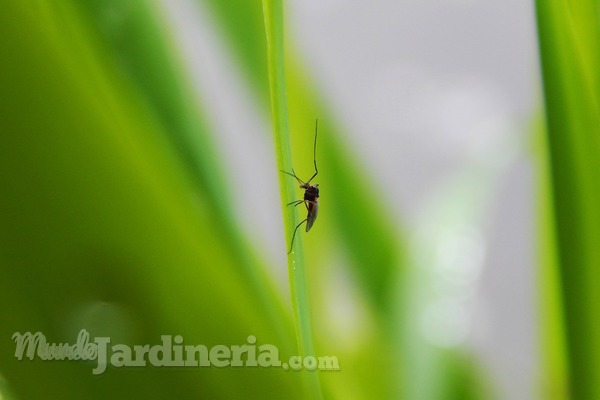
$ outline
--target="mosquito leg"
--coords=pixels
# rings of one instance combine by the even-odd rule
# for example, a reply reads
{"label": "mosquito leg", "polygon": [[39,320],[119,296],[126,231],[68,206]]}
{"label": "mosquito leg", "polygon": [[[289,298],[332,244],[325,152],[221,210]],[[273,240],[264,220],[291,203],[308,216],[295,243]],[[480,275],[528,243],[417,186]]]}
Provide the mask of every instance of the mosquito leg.
{"label": "mosquito leg", "polygon": [[303,200],[307,209],[307,211],[310,211],[309,204],[311,204],[316,205],[317,203],[316,201],[304,200]]}
{"label": "mosquito leg", "polygon": [[305,201],[306,200],[296,200],[291,202],[285,205],[288,205],[286,206],[292,205],[296,206],[301,203]]}
{"label": "mosquito leg", "polygon": [[291,242],[290,249],[287,254],[289,254],[291,253],[293,248],[293,244],[295,237],[296,233],[298,229],[303,223],[307,222],[307,219],[305,219],[301,222],[295,227]]}

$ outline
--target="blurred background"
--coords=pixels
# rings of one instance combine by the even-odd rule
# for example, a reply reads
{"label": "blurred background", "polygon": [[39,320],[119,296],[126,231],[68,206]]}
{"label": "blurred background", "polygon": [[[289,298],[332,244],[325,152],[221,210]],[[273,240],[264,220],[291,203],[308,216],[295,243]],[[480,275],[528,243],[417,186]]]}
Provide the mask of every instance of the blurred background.
{"label": "blurred background", "polygon": [[[283,358],[297,353],[286,253],[290,236],[283,226],[281,178],[273,139],[263,11],[261,1],[177,0],[69,0],[57,5],[35,0],[22,7],[8,3],[0,6],[1,103],[0,210],[0,302],[6,306],[0,327],[0,398],[130,398],[132,393],[147,398],[320,398],[304,381],[310,373],[248,368],[199,369],[111,368],[103,376],[92,376],[89,363],[14,360],[13,332],[41,331],[53,342],[74,342],[80,328],[125,344],[159,343],[161,334],[183,335],[186,344],[244,344],[249,334],[279,347]],[[313,174],[314,123],[319,118],[317,157],[321,195],[319,217],[309,234],[300,229],[297,240],[303,244],[316,355],[337,355],[342,371],[318,373],[324,399],[587,399],[599,386],[591,384],[569,398],[564,332],[591,332],[563,320],[561,291],[557,268],[548,155],[561,146],[544,140],[543,105],[535,3],[515,0],[379,1],[295,0],[284,2],[287,100],[294,170],[304,180]],[[572,55],[555,51],[542,65],[558,74]],[[566,305],[591,312],[595,307],[585,298]],[[564,159],[579,160],[585,175],[589,155]],[[598,191],[586,191],[588,212]],[[587,128],[596,125],[595,108],[591,107]],[[600,349],[596,339],[587,336],[592,349]],[[593,267],[592,256],[580,265]]]}
{"label": "blurred background", "polygon": [[[287,1],[287,33],[315,83],[343,128],[346,144],[353,149],[368,180],[356,182],[356,196],[373,189],[387,206],[388,217],[404,230],[414,252],[434,252],[449,265],[427,266],[441,275],[445,268],[456,268],[459,282],[444,282],[443,275],[430,285],[448,285],[434,290],[430,304],[423,304],[421,312],[435,316],[424,317],[422,333],[437,346],[473,349],[491,376],[500,399],[534,399],[539,378],[536,330],[535,241],[533,199],[535,187],[530,150],[533,121],[540,109],[539,87],[540,83],[533,4],[521,1],[349,1]],[[211,121],[219,130],[218,145],[227,157],[235,195],[238,219],[260,244],[268,249],[282,291],[287,288],[283,234],[281,222],[272,215],[279,205],[275,175],[277,168],[273,154],[268,115],[257,116],[257,107],[238,69],[206,7],[192,0],[163,1],[169,26],[173,29],[189,72],[215,118]],[[328,187],[321,185],[321,219],[333,205],[327,202]],[[304,115],[308,128],[316,117],[321,117],[321,135],[327,135],[327,121],[320,115]],[[310,128],[296,134],[310,146],[313,132]],[[333,306],[336,314],[349,312],[346,305]],[[304,178],[311,177],[311,168],[297,171]],[[309,163],[313,155],[306,151],[302,156]],[[445,218],[449,219],[436,227],[432,224]],[[345,201],[352,203],[352,193]]]}

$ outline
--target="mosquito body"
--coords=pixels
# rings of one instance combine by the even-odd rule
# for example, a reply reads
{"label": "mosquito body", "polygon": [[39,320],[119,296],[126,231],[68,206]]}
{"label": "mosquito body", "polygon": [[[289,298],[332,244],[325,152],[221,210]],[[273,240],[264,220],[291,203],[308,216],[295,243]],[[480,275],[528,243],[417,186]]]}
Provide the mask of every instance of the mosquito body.
{"label": "mosquito body", "polygon": [[295,178],[298,182],[301,188],[305,190],[303,199],[294,201],[287,204],[296,206],[303,203],[306,207],[307,211],[307,217],[296,226],[294,230],[289,251],[288,254],[291,253],[295,236],[298,229],[302,224],[306,223],[306,233],[310,230],[316,220],[318,213],[319,203],[318,205],[319,191],[318,184],[311,185],[311,181],[318,175],[318,170],[316,160],[316,149],[318,126],[318,118],[315,124],[315,134],[313,154],[313,161],[315,169],[315,172],[311,178],[305,182],[300,179],[295,173],[292,168],[292,172],[280,171]]}

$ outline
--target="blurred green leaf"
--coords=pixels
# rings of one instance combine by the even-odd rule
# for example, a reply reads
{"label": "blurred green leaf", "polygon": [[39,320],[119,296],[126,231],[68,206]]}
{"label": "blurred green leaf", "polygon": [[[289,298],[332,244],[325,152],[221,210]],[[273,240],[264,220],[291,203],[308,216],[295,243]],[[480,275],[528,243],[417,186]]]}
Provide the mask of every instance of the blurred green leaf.
{"label": "blurred green leaf", "polygon": [[545,127],[540,120],[535,128],[536,132],[535,154],[536,168],[539,174],[537,190],[537,197],[540,205],[537,216],[539,237],[537,242],[540,262],[538,286],[541,300],[539,306],[541,331],[539,335],[540,349],[543,370],[541,388],[544,398],[555,400],[564,400],[569,399],[567,383],[567,359],[565,346],[564,315],[559,265],[556,242],[556,223],[555,225],[548,147]]}
{"label": "blurred green leaf", "polygon": [[600,317],[597,311],[600,301],[600,248],[596,245],[600,232],[600,186],[597,181],[600,174],[600,88],[599,84],[600,50],[600,27],[597,1],[587,0],[572,2],[562,0],[536,1],[546,112],[548,142],[557,246],[562,294],[556,297],[563,299],[568,361],[568,382],[571,399],[585,399],[600,398]]}
{"label": "blurred green leaf", "polygon": [[0,180],[3,190],[0,199],[0,265],[2,270],[0,300],[4,306],[0,348],[2,374],[18,398],[129,398],[133,395],[146,398],[300,398],[298,375],[275,368],[263,369],[206,368],[166,370],[158,368],[128,369],[111,368],[99,378],[91,374],[92,365],[80,362],[18,361],[14,356],[13,332],[42,331],[53,342],[73,342],[79,329],[93,326],[92,336],[110,336],[114,341],[129,344],[160,343],[160,334],[182,334],[186,344],[245,344],[249,334],[257,336],[258,344],[271,343],[284,350],[294,348],[289,339],[277,334],[256,288],[242,277],[231,239],[214,233],[220,230],[206,189],[199,191],[164,131],[165,127],[130,83],[112,69],[110,59],[91,35],[81,14],[64,2],[57,8],[47,2],[31,2],[26,5],[3,2],[0,13],[1,105],[0,124],[4,133],[0,147]]}
{"label": "blurred green leaf", "polygon": [[270,319],[274,330],[282,337],[287,337],[291,323],[270,281],[265,274],[265,268],[261,260],[249,249],[234,220],[227,181],[224,176],[220,154],[213,144],[214,133],[207,128],[207,118],[198,99],[194,96],[177,60],[166,30],[151,2],[144,0],[135,0],[124,2],[114,0],[76,1],[91,23],[86,24],[100,41],[108,55],[115,73],[133,84],[141,101],[148,107],[148,111],[162,124],[162,132],[172,143],[177,152],[177,157],[187,167],[192,179],[192,184],[197,185],[201,195],[208,201],[215,221],[215,233],[221,235],[229,243],[237,260],[236,264],[250,286],[255,288],[259,301]]}

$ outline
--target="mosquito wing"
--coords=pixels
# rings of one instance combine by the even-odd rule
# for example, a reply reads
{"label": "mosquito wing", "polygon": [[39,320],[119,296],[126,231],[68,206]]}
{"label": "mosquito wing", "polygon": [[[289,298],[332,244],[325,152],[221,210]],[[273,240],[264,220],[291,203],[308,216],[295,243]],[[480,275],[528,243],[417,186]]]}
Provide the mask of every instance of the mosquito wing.
{"label": "mosquito wing", "polygon": [[315,201],[312,201],[308,202],[308,211],[306,229],[306,233],[310,230],[316,219],[318,214],[318,203]]}

